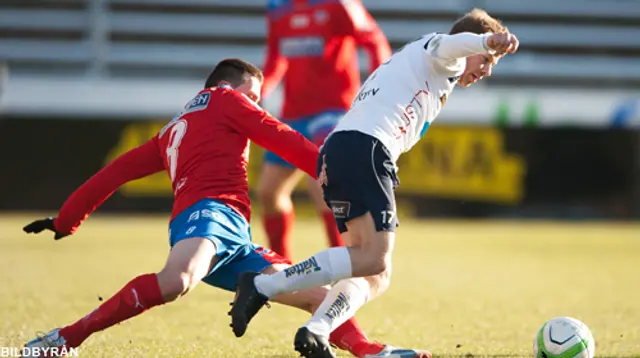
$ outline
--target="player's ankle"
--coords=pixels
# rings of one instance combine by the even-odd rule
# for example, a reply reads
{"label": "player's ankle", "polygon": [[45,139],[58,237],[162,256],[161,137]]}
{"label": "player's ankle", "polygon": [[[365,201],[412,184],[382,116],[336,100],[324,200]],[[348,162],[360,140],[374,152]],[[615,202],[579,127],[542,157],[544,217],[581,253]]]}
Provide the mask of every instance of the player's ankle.
{"label": "player's ankle", "polygon": [[376,349],[374,348],[381,347],[378,351],[382,350],[383,345],[379,343],[370,341],[364,334],[365,333],[361,331],[349,332],[339,337],[334,334],[341,328],[333,331],[330,337],[330,342],[338,348],[342,350],[347,351],[358,357],[368,354],[372,354],[369,352]]}
{"label": "player's ankle", "polygon": [[89,335],[82,329],[82,325],[81,321],[76,323],[60,329],[59,334],[65,341],[65,346],[68,348],[75,348],[79,346],[87,339]]}
{"label": "player's ankle", "polygon": [[357,357],[362,358],[368,355],[374,355],[380,353],[384,349],[385,345],[381,343],[369,341],[364,341],[354,344],[349,350],[349,352]]}
{"label": "player's ankle", "polygon": [[331,331],[331,325],[327,322],[321,319],[316,319],[314,317],[304,325],[309,331],[317,335],[329,338]]}

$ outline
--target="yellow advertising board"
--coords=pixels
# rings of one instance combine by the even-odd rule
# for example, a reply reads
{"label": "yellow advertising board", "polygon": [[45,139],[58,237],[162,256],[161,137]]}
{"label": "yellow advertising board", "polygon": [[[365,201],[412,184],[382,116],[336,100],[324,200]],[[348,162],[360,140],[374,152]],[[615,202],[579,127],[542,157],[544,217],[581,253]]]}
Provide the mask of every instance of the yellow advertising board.
{"label": "yellow advertising board", "polygon": [[[105,161],[106,164],[127,151],[143,144],[159,132],[166,122],[133,122],[124,128],[117,143],[110,151]],[[172,190],[171,182],[166,172],[161,172],[150,176],[130,182],[121,187],[119,192],[123,195],[132,197],[141,196],[161,197],[173,195]]]}
{"label": "yellow advertising board", "polygon": [[[524,161],[520,156],[505,152],[503,132],[498,129],[481,127],[457,127],[437,126],[431,128],[425,138],[408,153],[401,156],[398,165],[401,184],[397,192],[423,196],[513,204],[517,203],[523,198],[526,169]],[[118,142],[109,153],[106,162],[113,160],[116,156],[143,143],[157,133],[165,122],[152,123],[134,122],[125,127]],[[159,173],[152,176],[128,183],[120,190],[124,196],[172,196],[171,185],[167,173]],[[256,186],[264,151],[252,143],[249,165],[249,184],[251,189]],[[307,181],[302,180],[297,190],[304,190]]]}
{"label": "yellow advertising board", "polygon": [[472,200],[510,204],[516,204],[522,199],[524,192],[525,163],[523,159],[517,155],[507,153],[504,148],[503,132],[498,129],[481,127],[452,127],[436,126],[429,129],[424,139],[398,161],[400,184],[398,192],[418,194],[426,196]]}

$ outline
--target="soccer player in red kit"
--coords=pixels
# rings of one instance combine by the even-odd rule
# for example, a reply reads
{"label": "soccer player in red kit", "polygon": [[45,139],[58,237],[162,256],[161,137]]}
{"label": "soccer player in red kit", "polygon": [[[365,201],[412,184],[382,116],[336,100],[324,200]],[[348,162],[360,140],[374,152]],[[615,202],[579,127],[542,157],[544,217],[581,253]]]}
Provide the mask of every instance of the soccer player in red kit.
{"label": "soccer player in red kit", "polygon": [[[309,174],[315,176],[318,148],[287,125],[276,120],[255,104],[259,99],[263,73],[256,67],[239,59],[228,59],[219,63],[207,79],[205,86],[158,134],[144,144],[120,156],[88,180],[67,199],[56,217],[35,221],[24,228],[26,233],[38,233],[46,229],[55,232],[55,240],[74,233],[85,219],[119,187],[129,181],[166,170],[171,179],[175,199],[169,227],[170,252],[165,266],[160,272],[140,275],[129,282],[118,292],[95,310],[73,324],[56,329],[27,343],[26,347],[74,348],[82,344],[90,335],[140,314],[152,307],[174,301],[194,288],[200,281],[232,292],[235,288],[237,275],[243,271],[273,273],[290,267],[290,261],[253,243],[249,229],[250,209],[247,180],[248,149],[250,140],[279,154]],[[332,340],[335,345],[359,357],[376,357],[392,348],[375,342],[370,342],[354,319],[338,329]],[[326,294],[327,287],[280,296],[275,302],[311,311],[318,307]]]}
{"label": "soccer player in red kit", "polygon": [[[391,51],[388,41],[374,20],[359,0],[268,0],[268,36],[263,97],[268,96],[283,78],[284,100],[281,119],[317,145],[321,145],[326,137],[349,107],[361,85],[357,54],[357,48],[361,47],[368,53],[370,73],[390,57]],[[287,258],[292,257],[289,240],[294,217],[291,193],[303,174],[290,163],[273,152],[266,152],[258,187],[259,198],[264,211],[263,222],[272,250]],[[324,202],[319,184],[309,178],[309,192],[318,213],[323,219],[330,246],[343,246],[333,215]]]}

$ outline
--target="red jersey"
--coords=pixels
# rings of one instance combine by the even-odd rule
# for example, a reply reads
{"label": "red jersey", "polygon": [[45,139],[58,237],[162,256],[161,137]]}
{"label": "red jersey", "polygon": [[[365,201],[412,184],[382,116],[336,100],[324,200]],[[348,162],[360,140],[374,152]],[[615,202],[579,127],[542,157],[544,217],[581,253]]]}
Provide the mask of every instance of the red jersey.
{"label": "red jersey", "polygon": [[348,110],[361,85],[357,49],[358,45],[365,49],[370,59],[370,73],[391,56],[391,50],[387,39],[374,20],[359,0],[270,0],[267,17],[268,23],[267,55],[264,72],[263,98],[272,92],[284,75],[284,100],[281,117],[289,121],[316,114],[328,110]]}
{"label": "red jersey", "polygon": [[210,88],[202,91],[185,106],[184,110],[164,127],[160,132],[144,144],[127,152],[114,160],[88,180],[67,199],[54,222],[57,231],[63,233],[73,233],[87,216],[92,212],[119,187],[129,181],[166,170],[171,179],[174,193],[174,202],[171,219],[181,212],[201,199],[210,198],[219,200],[233,208],[250,221],[250,203],[247,179],[247,170],[250,140],[270,151],[275,153],[315,178],[318,148],[287,125],[272,117],[242,94],[229,88]]}

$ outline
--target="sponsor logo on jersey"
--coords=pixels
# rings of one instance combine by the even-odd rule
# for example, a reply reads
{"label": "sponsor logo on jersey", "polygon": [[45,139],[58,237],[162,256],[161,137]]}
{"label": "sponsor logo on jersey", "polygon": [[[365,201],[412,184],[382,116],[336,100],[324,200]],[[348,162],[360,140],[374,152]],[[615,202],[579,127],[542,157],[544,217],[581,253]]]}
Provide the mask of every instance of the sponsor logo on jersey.
{"label": "sponsor logo on jersey", "polygon": [[295,275],[299,276],[303,275],[307,275],[313,272],[317,272],[322,270],[313,256],[305,261],[301,262],[284,270],[287,278]]}
{"label": "sponsor logo on jersey", "polygon": [[306,28],[309,26],[310,22],[308,15],[304,14],[296,14],[291,17],[290,22],[290,27],[293,29],[299,29]]}
{"label": "sponsor logo on jersey", "polygon": [[202,110],[206,108],[208,106],[210,98],[210,94],[209,92],[205,92],[198,95],[189,102],[186,107],[184,112],[185,114],[190,112]]}
{"label": "sponsor logo on jersey", "polygon": [[358,94],[356,97],[356,101],[362,101],[369,97],[373,97],[379,92],[380,88],[374,88],[372,89],[364,90],[358,93]]}
{"label": "sponsor logo on jersey", "polygon": [[[408,129],[413,123],[417,123],[424,115],[424,113],[426,106],[427,96],[429,96],[429,86],[428,82],[425,82],[425,88],[418,91],[407,105],[404,110],[402,114],[403,125],[399,127],[399,131],[396,135],[396,138],[400,138],[403,135],[407,133]],[[425,134],[426,130],[424,126],[421,132],[421,136]]]}
{"label": "sponsor logo on jersey", "polygon": [[280,45],[280,51],[282,55],[288,58],[313,57],[323,56],[325,43],[323,37],[291,37],[281,40]]}
{"label": "sponsor logo on jersey", "polygon": [[159,137],[162,137],[168,128],[170,128],[174,123],[182,118],[185,114],[206,109],[209,103],[210,97],[210,92],[205,92],[198,95],[194,98],[186,105],[184,109],[174,116],[159,132]]}

